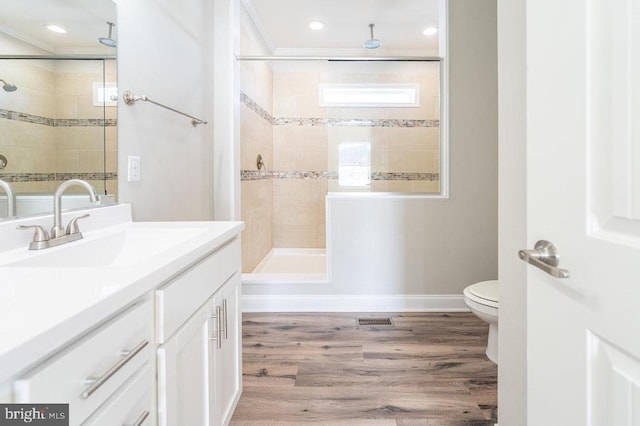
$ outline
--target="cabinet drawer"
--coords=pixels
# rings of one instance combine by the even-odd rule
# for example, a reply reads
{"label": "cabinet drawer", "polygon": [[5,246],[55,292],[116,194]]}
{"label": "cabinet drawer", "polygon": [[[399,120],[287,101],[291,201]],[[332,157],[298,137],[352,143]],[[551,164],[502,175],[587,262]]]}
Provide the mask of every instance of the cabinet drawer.
{"label": "cabinet drawer", "polygon": [[[151,329],[152,307],[151,301],[147,301],[134,306],[77,343],[72,345],[49,361],[45,362],[15,382],[14,387],[15,402],[52,403],[70,403],[70,424],[78,424],[92,413],[146,362],[150,359],[152,331]],[[96,379],[93,383],[89,382],[91,378]]]}
{"label": "cabinet drawer", "polygon": [[240,269],[240,240],[236,238],[176,278],[160,289],[155,291],[156,315],[156,339],[158,343],[164,343],[212,294],[220,288],[227,279]]}
{"label": "cabinet drawer", "polygon": [[113,396],[93,415],[82,424],[84,426],[119,426],[123,425],[132,426],[152,425],[152,421],[151,408],[152,410],[151,392],[153,376],[151,367],[147,364]]}

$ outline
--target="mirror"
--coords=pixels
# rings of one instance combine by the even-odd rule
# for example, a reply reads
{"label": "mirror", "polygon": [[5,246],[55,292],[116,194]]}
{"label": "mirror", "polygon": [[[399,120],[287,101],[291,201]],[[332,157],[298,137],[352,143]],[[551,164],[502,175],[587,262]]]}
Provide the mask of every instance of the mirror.
{"label": "mirror", "polygon": [[[117,94],[116,49],[113,45],[117,42],[116,7],[113,0],[31,0],[27,2],[10,2],[4,6],[0,22],[0,179],[9,182],[17,196],[16,207],[18,217],[52,212],[52,194],[62,181],[75,178],[86,180],[94,186],[98,193],[117,197],[117,102],[111,101],[111,95]],[[65,209],[81,207],[90,203],[88,197],[80,193],[73,195],[72,187],[62,203]],[[0,220],[7,217],[7,196],[0,188]],[[50,31],[50,24],[62,29],[65,33]]]}

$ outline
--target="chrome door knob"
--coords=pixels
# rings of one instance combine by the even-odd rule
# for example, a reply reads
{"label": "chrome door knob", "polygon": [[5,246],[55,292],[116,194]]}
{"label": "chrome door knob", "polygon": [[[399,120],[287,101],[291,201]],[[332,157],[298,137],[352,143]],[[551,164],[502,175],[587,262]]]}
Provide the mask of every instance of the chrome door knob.
{"label": "chrome door knob", "polygon": [[533,250],[520,250],[518,254],[521,260],[525,261],[530,264],[557,278],[569,278],[570,274],[568,270],[556,267],[559,263],[559,255],[555,246],[551,242],[544,240],[539,240],[535,245]]}

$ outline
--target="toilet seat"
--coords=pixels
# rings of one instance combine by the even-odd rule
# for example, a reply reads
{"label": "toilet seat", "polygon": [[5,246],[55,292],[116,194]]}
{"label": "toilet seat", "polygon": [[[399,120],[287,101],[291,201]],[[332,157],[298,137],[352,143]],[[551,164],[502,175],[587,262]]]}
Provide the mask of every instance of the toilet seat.
{"label": "toilet seat", "polygon": [[499,285],[497,280],[490,280],[477,283],[467,287],[464,291],[464,295],[469,299],[477,303],[494,308],[498,308],[499,304]]}

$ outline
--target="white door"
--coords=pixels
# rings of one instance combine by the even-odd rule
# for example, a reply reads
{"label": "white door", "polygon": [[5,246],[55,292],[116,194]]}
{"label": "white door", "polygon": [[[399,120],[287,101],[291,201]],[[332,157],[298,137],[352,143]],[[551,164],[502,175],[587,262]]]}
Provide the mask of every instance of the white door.
{"label": "white door", "polygon": [[216,353],[216,405],[219,418],[217,423],[223,425],[229,424],[240,395],[242,383],[241,340],[241,313],[239,304],[240,298],[240,274],[236,273],[215,295],[216,303],[222,306],[223,320],[221,349]]}
{"label": "white door", "polygon": [[528,159],[527,212],[529,250],[539,240],[548,240],[555,244],[561,257],[559,266],[570,271],[570,279],[555,278],[533,266],[528,266],[528,426],[640,425],[640,0],[528,0],[527,5],[527,152]]}
{"label": "white door", "polygon": [[211,354],[212,346],[209,339],[211,333],[210,326],[210,310],[207,305],[198,310],[166,343],[159,347],[157,352],[158,370],[158,425],[163,426],[209,426],[209,394],[212,390],[209,385],[209,361]]}

